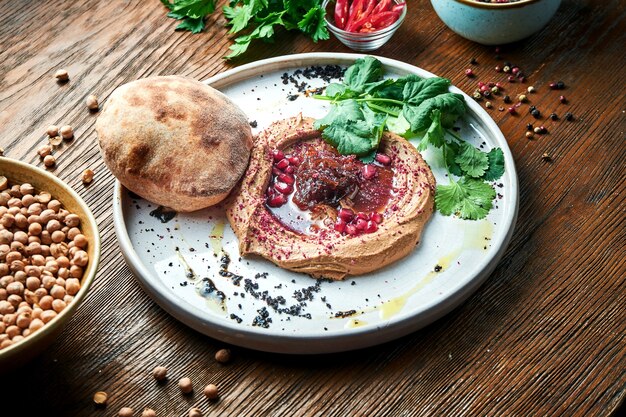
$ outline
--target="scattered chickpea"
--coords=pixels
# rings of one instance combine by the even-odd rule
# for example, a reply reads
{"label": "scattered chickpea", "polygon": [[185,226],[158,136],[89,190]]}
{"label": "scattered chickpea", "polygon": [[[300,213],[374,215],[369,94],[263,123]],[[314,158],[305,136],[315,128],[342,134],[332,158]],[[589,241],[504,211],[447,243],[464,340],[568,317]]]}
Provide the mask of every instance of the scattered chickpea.
{"label": "scattered chickpea", "polygon": [[527,92],[530,93],[535,93],[536,91],[535,87],[534,86],[530,86],[527,88]]}
{"label": "scattered chickpea", "polygon": [[49,125],[46,131],[46,132],[49,137],[53,137],[58,136],[59,132],[59,130],[58,126],[54,125]]}
{"label": "scattered chickpea", "polygon": [[531,139],[534,137],[534,133],[531,131],[527,131],[525,134],[526,138]]}
{"label": "scattered chickpea", "polygon": [[213,384],[209,384],[204,388],[203,393],[207,399],[212,400],[218,399],[219,395],[217,386]]}
{"label": "scattered chickpea", "polygon": [[93,399],[94,403],[98,406],[105,406],[108,398],[108,394],[104,391],[100,391],[95,393]]}
{"label": "scattered chickpea", "polygon": [[89,184],[93,181],[94,175],[94,171],[90,169],[87,169],[83,171],[82,178],[82,182],[85,184]]}
{"label": "scattered chickpea", "polygon": [[89,95],[86,99],[86,104],[87,108],[91,111],[95,111],[99,110],[99,105],[97,97],[94,95]]}
{"label": "scattered chickpea", "polygon": [[228,349],[221,349],[216,352],[215,356],[215,360],[220,363],[228,363],[231,359],[231,351]]}
{"label": "scattered chickpea", "polygon": [[202,417],[203,415],[202,411],[198,408],[196,408],[194,407],[189,410],[188,416],[191,417]]}
{"label": "scattered chickpea", "polygon": [[118,415],[120,417],[133,417],[134,413],[134,409],[128,407],[124,407],[119,410]]}
{"label": "scattered chickpea", "polygon": [[188,394],[192,392],[193,390],[193,386],[191,381],[190,378],[184,377],[179,380],[178,385],[180,389],[183,394]]}
{"label": "scattered chickpea", "polygon": [[58,136],[52,136],[48,138],[48,141],[50,145],[54,147],[59,146],[62,142],[62,137],[57,135]]}
{"label": "scattered chickpea", "polygon": [[57,313],[56,311],[52,310],[46,310],[41,313],[41,321],[42,319],[43,323],[47,323],[49,322],[56,317]]}
{"label": "scattered chickpea", "polygon": [[60,135],[63,139],[68,140],[73,138],[74,137],[74,133],[72,127],[69,125],[64,125],[59,129]]}
{"label": "scattered chickpea", "polygon": [[48,167],[53,167],[56,163],[56,159],[55,157],[51,155],[46,155],[48,156],[45,156],[43,161],[45,166]]}
{"label": "scattered chickpea", "polygon": [[52,150],[52,147],[49,145],[44,145],[40,147],[37,152],[40,157],[43,158],[51,154]]}
{"label": "scattered chickpea", "polygon": [[167,375],[167,368],[162,366],[158,366],[153,369],[152,374],[155,380],[160,381],[162,381],[166,379]]}
{"label": "scattered chickpea", "polygon": [[156,417],[156,413],[153,409],[147,408],[142,412],[141,417]]}
{"label": "scattered chickpea", "polygon": [[69,80],[69,75],[66,69],[60,69],[56,71],[55,76],[58,80],[64,82]]}
{"label": "scattered chickpea", "polygon": [[524,94],[520,94],[518,98],[520,102],[524,103],[528,101],[527,96]]}

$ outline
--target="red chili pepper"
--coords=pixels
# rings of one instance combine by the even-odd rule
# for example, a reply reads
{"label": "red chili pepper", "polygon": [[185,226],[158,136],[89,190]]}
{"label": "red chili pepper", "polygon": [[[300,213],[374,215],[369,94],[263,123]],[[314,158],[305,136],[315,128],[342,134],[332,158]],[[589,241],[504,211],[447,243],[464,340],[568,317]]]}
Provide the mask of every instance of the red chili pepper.
{"label": "red chili pepper", "polygon": [[362,13],[357,12],[355,17],[351,24],[347,25],[345,30],[351,32],[357,32],[363,24],[367,19],[367,18],[371,16],[374,9],[376,5],[376,0],[368,0],[364,11],[360,12]]}
{"label": "red chili pepper", "polygon": [[382,12],[376,15],[371,15],[368,21],[375,30],[378,30],[389,26],[399,19],[400,14],[392,11],[385,11],[387,12]]}
{"label": "red chili pepper", "polygon": [[383,11],[385,11],[389,10],[392,4],[392,0],[381,0],[376,6],[372,12],[372,14],[377,14]]}
{"label": "red chili pepper", "polygon": [[349,14],[347,22],[345,26],[345,30],[348,30],[348,28],[356,19],[357,13],[362,12],[364,9],[365,4],[365,0],[356,0],[354,1],[353,1],[349,9]]}
{"label": "red chili pepper", "polygon": [[346,25],[348,17],[348,6],[349,8],[348,0],[337,0],[336,4],[335,9],[334,17],[336,26],[341,29],[344,29]]}
{"label": "red chili pepper", "polygon": [[391,11],[396,12],[400,14],[402,13],[406,5],[405,2],[394,5],[391,9]]}

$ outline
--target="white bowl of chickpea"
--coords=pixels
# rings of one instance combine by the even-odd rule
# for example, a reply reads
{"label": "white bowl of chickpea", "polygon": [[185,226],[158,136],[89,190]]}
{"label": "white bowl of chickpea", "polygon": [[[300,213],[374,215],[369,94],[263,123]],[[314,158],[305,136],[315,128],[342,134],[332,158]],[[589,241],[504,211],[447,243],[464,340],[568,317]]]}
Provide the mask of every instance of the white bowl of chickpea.
{"label": "white bowl of chickpea", "polygon": [[85,297],[96,274],[100,256],[100,239],[96,222],[89,208],[75,191],[55,176],[41,169],[25,163],[7,158],[0,158],[0,372],[15,368],[36,356],[52,343]]}

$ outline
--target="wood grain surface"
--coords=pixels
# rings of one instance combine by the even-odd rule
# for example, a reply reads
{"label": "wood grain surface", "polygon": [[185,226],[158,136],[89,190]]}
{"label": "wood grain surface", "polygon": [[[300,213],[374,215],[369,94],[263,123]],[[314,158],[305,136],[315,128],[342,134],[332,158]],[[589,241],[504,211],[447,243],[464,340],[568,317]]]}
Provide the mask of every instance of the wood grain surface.
{"label": "wood grain surface", "polygon": [[[286,54],[318,51],[351,52],[333,38],[316,44],[299,34],[280,32],[274,44],[255,44],[243,58],[230,62],[223,59],[231,42],[222,13],[209,16],[205,33],[174,32],[175,24],[158,0],[56,1],[3,0],[0,5],[0,140],[5,156],[43,166],[35,151],[44,141],[48,124],[71,124],[77,138],[57,151],[57,166],[51,171],[71,185],[87,201],[98,221],[103,243],[100,269],[90,293],[58,340],[40,357],[0,378],[3,406],[17,404],[21,415],[60,416],[113,416],[124,406],[155,409],[160,416],[183,416],[195,404],[207,415],[260,416],[617,416],[626,395],[626,168],[626,3],[620,0],[565,0],[548,27],[525,41],[502,47],[498,58],[493,47],[480,46],[455,35],[436,16],[428,0],[410,1],[406,20],[392,40],[375,54],[408,62],[445,77],[471,95],[478,80],[503,79],[493,68],[506,60],[522,67],[528,82],[505,85],[512,98],[532,84],[538,91],[528,97],[545,114],[541,121],[550,133],[526,139],[526,123],[538,123],[524,110],[517,117],[500,110],[502,95],[489,111],[505,135],[516,161],[520,182],[520,212],[513,239],[497,269],[480,289],[457,309],[430,326],[394,342],[355,352],[318,356],[296,356],[269,354],[233,347],[233,360],[225,365],[215,362],[214,353],[225,345],[185,327],[160,309],[141,289],[123,259],[114,234],[111,212],[113,181],[99,154],[93,123],[99,114],[86,111],[84,99],[94,93],[103,101],[122,83],[151,75],[181,74],[201,80],[243,63]],[[158,385],[149,374],[156,364],[169,367],[169,381]],[[188,375],[197,386],[192,396],[180,395],[177,380]],[[218,402],[207,401],[200,391],[207,383],[217,384],[221,394]],[[96,410],[91,398],[97,390],[109,393],[108,407]],[[84,187],[79,176],[86,167],[96,171],[94,184]],[[70,82],[58,84],[53,75],[58,68],[68,69]],[[567,88],[561,92],[549,90],[548,83],[563,80]],[[464,70],[471,67],[478,77],[467,79]],[[562,118],[557,122],[545,117],[553,111]],[[568,110],[576,119],[568,123],[562,117]],[[558,95],[567,95],[568,104],[559,104]],[[541,159],[546,152],[552,162]]]}

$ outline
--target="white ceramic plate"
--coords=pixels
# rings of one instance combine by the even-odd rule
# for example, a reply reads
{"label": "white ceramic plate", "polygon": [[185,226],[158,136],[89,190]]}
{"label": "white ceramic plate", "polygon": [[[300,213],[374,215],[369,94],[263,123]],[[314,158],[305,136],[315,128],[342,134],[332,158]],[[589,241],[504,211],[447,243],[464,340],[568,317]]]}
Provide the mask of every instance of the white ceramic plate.
{"label": "white ceramic plate", "polygon": [[[487,219],[480,221],[465,221],[436,213],[427,225],[420,245],[408,257],[381,270],[340,282],[317,281],[308,276],[283,270],[259,257],[240,259],[236,239],[220,207],[177,216],[165,224],[149,214],[158,207],[146,201],[134,198],[116,181],[113,209],[116,233],[125,258],[146,292],[163,308],[177,319],[200,332],[228,343],[264,351],[305,354],[344,351],[379,344],[408,334],[434,321],[451,310],[477,289],[493,270],[504,252],[512,234],[518,208],[518,183],[513,159],[503,135],[488,114],[468,96],[469,114],[461,124],[461,135],[488,150],[495,146],[502,148],[505,156],[505,174],[497,183],[498,198]],[[319,118],[327,112],[326,102],[304,96],[284,74],[292,75],[300,87],[313,88],[324,86],[328,82],[316,77],[309,79],[296,71],[316,66],[339,65],[347,67],[361,54],[312,53],[273,58],[240,66],[206,81],[234,100],[256,124],[255,133],[274,121],[299,114]],[[412,65],[380,57],[390,77],[400,77],[410,72],[426,78],[434,75]],[[229,271],[240,276],[240,281],[219,275],[222,249],[231,256]],[[444,180],[442,165],[435,154],[426,152],[424,156],[431,166],[438,181]]]}

